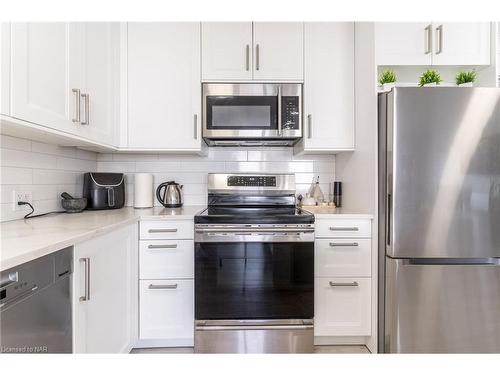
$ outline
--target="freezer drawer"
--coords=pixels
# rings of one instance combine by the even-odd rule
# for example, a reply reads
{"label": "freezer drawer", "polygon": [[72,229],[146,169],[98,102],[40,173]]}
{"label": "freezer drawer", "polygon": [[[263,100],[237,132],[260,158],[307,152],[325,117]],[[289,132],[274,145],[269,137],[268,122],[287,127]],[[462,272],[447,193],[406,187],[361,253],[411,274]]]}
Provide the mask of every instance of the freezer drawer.
{"label": "freezer drawer", "polygon": [[477,265],[411,264],[410,260],[386,258],[385,342],[384,352],[399,353],[500,353],[500,265]]}

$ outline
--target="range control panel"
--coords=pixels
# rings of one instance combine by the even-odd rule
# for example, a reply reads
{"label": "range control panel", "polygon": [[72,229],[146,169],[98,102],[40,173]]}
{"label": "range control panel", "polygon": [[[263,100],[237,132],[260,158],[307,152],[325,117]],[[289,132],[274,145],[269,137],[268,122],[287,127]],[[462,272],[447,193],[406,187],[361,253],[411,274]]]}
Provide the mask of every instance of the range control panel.
{"label": "range control panel", "polygon": [[227,186],[240,186],[265,187],[269,186],[270,187],[276,187],[276,176],[229,176],[227,179]]}

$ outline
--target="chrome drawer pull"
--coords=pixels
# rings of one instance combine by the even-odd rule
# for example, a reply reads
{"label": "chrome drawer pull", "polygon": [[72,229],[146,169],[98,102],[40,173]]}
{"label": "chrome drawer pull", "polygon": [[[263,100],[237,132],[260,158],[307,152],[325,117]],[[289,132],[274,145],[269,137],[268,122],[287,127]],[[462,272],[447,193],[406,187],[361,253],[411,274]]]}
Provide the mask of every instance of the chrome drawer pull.
{"label": "chrome drawer pull", "polygon": [[332,287],[355,287],[359,286],[358,282],[346,283],[341,283],[337,282],[337,283],[330,281],[329,284]]}
{"label": "chrome drawer pull", "polygon": [[178,229],[176,228],[167,228],[163,229],[150,229],[149,228],[148,233],[173,233],[178,231]]}
{"label": "chrome drawer pull", "polygon": [[153,290],[166,290],[177,289],[178,285],[179,284],[166,284],[158,285],[150,284],[148,288],[148,289]]}
{"label": "chrome drawer pull", "polygon": [[89,301],[90,299],[90,258],[86,257],[88,258],[80,258],[80,262],[84,262],[85,267],[84,270],[84,296],[80,296],[79,301]]}
{"label": "chrome drawer pull", "polygon": [[334,247],[357,247],[360,245],[356,242],[348,243],[337,243],[331,242],[330,241],[329,246]]}
{"label": "chrome drawer pull", "polygon": [[329,227],[329,230],[332,231],[359,231],[359,228],[357,227]]}
{"label": "chrome drawer pull", "polygon": [[148,245],[148,249],[168,249],[177,248],[177,244],[169,244],[165,245]]}

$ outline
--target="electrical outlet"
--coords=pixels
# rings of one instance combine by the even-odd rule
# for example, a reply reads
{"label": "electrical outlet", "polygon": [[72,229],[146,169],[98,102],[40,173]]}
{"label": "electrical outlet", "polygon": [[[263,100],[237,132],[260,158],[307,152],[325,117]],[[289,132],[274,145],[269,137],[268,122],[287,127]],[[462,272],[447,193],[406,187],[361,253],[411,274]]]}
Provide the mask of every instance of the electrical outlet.
{"label": "electrical outlet", "polygon": [[32,192],[30,191],[14,191],[13,193],[14,197],[13,202],[14,207],[14,211],[18,211],[27,209],[28,207],[24,205],[18,205],[18,202],[21,201],[27,202],[31,204],[33,203]]}

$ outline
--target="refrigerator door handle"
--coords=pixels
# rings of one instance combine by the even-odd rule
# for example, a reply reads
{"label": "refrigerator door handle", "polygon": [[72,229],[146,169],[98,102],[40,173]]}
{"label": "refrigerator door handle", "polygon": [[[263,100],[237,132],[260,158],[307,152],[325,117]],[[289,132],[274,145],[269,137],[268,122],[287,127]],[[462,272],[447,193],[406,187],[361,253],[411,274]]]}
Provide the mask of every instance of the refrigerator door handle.
{"label": "refrigerator door handle", "polygon": [[391,240],[391,235],[392,215],[392,194],[388,193],[387,196],[387,209],[386,213],[387,221],[386,229],[387,227],[386,240],[386,244],[388,247],[391,246],[392,241]]}
{"label": "refrigerator door handle", "polygon": [[406,265],[487,265],[500,266],[500,258],[410,258],[408,259],[403,259],[403,264]]}

